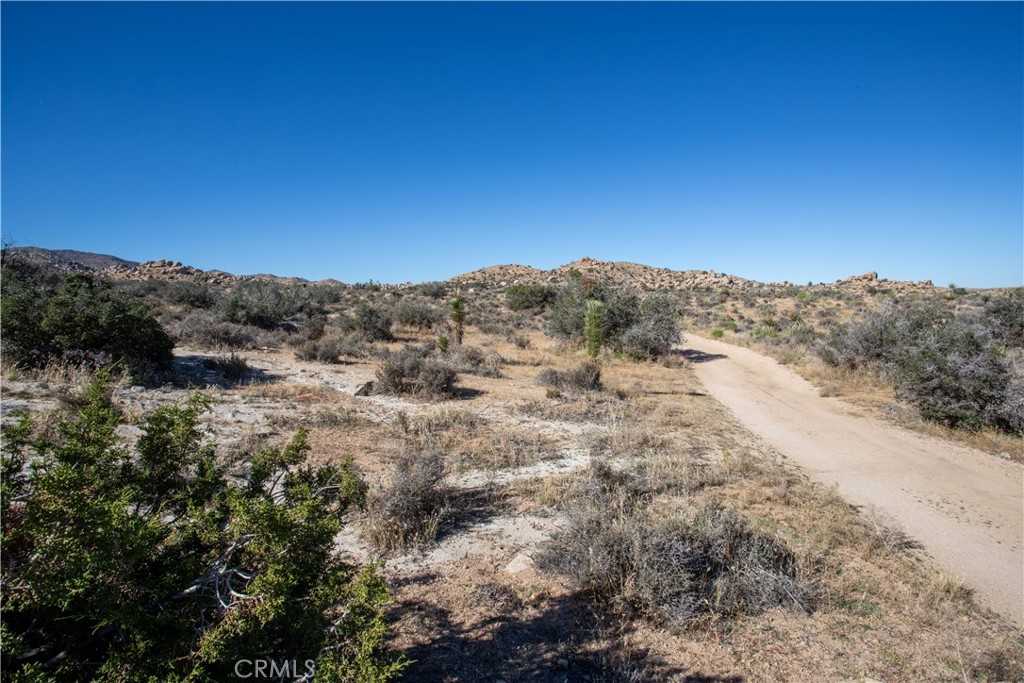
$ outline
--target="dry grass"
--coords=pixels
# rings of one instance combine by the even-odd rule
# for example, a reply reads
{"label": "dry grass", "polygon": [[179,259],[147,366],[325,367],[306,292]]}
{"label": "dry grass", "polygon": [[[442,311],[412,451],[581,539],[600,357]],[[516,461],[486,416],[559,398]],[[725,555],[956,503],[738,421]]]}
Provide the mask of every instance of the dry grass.
{"label": "dry grass", "polygon": [[395,431],[406,440],[407,447],[420,450],[436,450],[445,454],[447,462],[456,470],[477,469],[501,469],[528,465],[557,456],[557,445],[553,439],[537,431],[495,424],[466,410],[444,409],[410,418],[400,413],[393,424]]}
{"label": "dry grass", "polygon": [[281,382],[277,383],[260,383],[247,385],[240,390],[241,395],[270,400],[292,401],[302,403],[343,403],[352,401],[352,397],[326,385]]}

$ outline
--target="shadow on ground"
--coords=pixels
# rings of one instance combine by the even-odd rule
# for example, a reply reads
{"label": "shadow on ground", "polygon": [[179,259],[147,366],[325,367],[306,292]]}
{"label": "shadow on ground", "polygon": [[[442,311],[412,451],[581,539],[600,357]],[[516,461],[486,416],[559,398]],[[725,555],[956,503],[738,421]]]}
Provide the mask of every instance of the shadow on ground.
{"label": "shadow on ground", "polygon": [[711,354],[694,349],[686,349],[675,352],[683,358],[693,363],[702,363],[727,358],[728,356],[724,354]]}
{"label": "shadow on ground", "polygon": [[229,389],[240,385],[270,383],[280,381],[283,377],[250,366],[237,377],[230,376],[215,364],[215,360],[225,360],[219,357],[192,354],[174,357],[174,383],[185,388],[216,386],[223,389]]}
{"label": "shadow on ground", "polygon": [[[452,612],[441,606],[410,600],[399,602],[392,610],[391,618],[403,622],[405,633],[411,630],[417,643],[403,648],[403,653],[413,662],[404,677],[410,681],[538,681],[547,683],[577,681],[675,681],[693,683],[742,683],[742,677],[706,675],[671,665],[643,650],[628,650],[622,644],[622,624],[604,623],[576,594],[548,599],[536,607],[524,607],[511,589],[503,589],[511,597],[480,596],[481,604],[496,608],[466,623],[453,620]],[[425,573],[403,579],[402,585],[422,585],[427,591],[437,575]],[[620,637],[607,637],[614,632]]]}

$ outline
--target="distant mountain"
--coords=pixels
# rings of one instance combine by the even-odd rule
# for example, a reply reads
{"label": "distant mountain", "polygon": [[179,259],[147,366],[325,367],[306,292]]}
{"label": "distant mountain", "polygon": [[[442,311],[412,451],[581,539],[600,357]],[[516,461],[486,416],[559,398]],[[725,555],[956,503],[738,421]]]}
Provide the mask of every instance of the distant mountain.
{"label": "distant mountain", "polygon": [[110,255],[73,250],[60,249],[54,250],[30,246],[21,247],[15,246],[4,249],[4,251],[40,265],[46,265],[62,271],[72,272],[89,271],[100,271],[115,267],[136,267],[138,263]]}
{"label": "distant mountain", "polygon": [[[603,261],[586,257],[549,270],[514,264],[490,266],[452,277],[449,282],[458,286],[491,288],[526,283],[558,284],[565,281],[571,273],[577,273],[595,280],[644,290],[749,289],[765,286],[788,287],[790,283],[763,283],[711,270],[674,270],[621,261]],[[265,280],[288,284],[314,284],[301,278],[267,274],[237,275],[217,270],[204,271],[175,261],[158,260],[139,263],[108,255],[71,250],[51,250],[35,247],[11,247],[4,251],[65,272],[94,272],[103,277],[119,280],[182,280],[224,285],[246,280]],[[906,291],[933,288],[931,281],[911,282],[883,279],[872,272],[839,280],[826,286],[853,291],[889,290]],[[320,284],[343,284],[336,280],[321,280]]]}

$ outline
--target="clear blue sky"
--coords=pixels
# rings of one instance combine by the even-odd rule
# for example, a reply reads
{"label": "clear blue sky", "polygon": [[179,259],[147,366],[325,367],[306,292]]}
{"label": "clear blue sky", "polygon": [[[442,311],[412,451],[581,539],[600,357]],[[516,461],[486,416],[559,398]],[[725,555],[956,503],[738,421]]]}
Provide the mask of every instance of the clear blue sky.
{"label": "clear blue sky", "polygon": [[677,268],[709,268],[764,280],[819,281],[875,269],[881,276],[976,286],[1022,284],[1022,40],[1024,5],[1020,4],[176,4],[2,4],[3,238],[16,244],[98,251],[135,259],[170,258],[206,268],[357,280],[436,280],[487,264],[518,262],[547,268],[583,255]]}

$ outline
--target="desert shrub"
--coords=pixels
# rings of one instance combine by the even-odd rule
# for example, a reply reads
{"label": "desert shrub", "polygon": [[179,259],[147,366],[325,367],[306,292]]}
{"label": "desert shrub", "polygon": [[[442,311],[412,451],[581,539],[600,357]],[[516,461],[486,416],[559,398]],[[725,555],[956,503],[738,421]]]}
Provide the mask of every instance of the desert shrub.
{"label": "desert shrub", "polygon": [[414,286],[413,290],[426,297],[434,299],[441,299],[446,296],[448,289],[448,285],[443,282],[427,282]]}
{"label": "desert shrub", "polygon": [[69,275],[52,288],[42,281],[16,269],[4,267],[0,310],[4,355],[15,363],[31,367],[39,367],[54,359],[68,359],[93,365],[120,361],[139,374],[168,368],[173,358],[173,341],[144,305],[130,300],[108,284],[80,274]]}
{"label": "desert shrub", "polygon": [[794,555],[776,538],[752,530],[738,513],[711,503],[689,514],[666,518],[651,518],[645,513],[645,495],[631,488],[631,480],[605,467],[592,468],[587,476],[590,480],[567,506],[568,525],[554,535],[537,559],[539,568],[565,576],[601,606],[617,611],[637,614],[678,627],[705,613],[727,616],[758,613],[779,606],[806,611],[813,607],[814,587],[800,577]]}
{"label": "desert shrub", "polygon": [[450,494],[443,484],[444,468],[441,456],[436,452],[404,453],[396,462],[389,486],[370,499],[367,518],[367,535],[374,546],[384,551],[392,551],[431,543],[435,540],[450,511]]}
{"label": "desert shrub", "polygon": [[365,303],[361,303],[356,309],[354,321],[357,329],[363,334],[368,341],[389,341],[394,338],[391,330],[392,322],[390,317],[378,309]]}
{"label": "desert shrub", "polygon": [[541,309],[553,302],[556,296],[556,290],[549,286],[541,284],[518,284],[508,287],[505,291],[505,301],[508,308],[514,311],[519,311],[535,309]]}
{"label": "desert shrub", "polygon": [[988,425],[1011,432],[1021,432],[1021,421],[1016,415],[1020,402],[1020,368],[1008,358],[1003,346],[983,324],[966,316],[954,317],[934,306],[924,305],[902,306],[892,303],[866,315],[861,320],[834,329],[828,340],[815,349],[825,362],[850,368],[864,368],[878,372],[893,383],[900,397],[917,407],[922,417],[953,427],[975,429]]}
{"label": "desert shrub", "polygon": [[340,335],[334,334],[328,334],[318,339],[302,342],[295,346],[295,356],[301,360],[333,364],[342,362],[341,357],[362,358],[370,355],[370,348],[364,338],[358,332]]}
{"label": "desert shrub", "polygon": [[721,329],[717,328],[711,331],[711,336],[714,338],[719,339],[723,337],[725,332]]}
{"label": "desert shrub", "polygon": [[893,303],[889,303],[866,315],[860,320],[845,326],[836,326],[831,330],[829,338],[818,345],[815,352],[828,364],[850,368],[869,365],[884,365],[896,362],[904,350],[931,329],[940,324],[946,318],[946,314],[940,307],[928,305],[902,307]]}
{"label": "desert shrub", "polygon": [[228,358],[213,357],[204,359],[204,363],[205,367],[216,371],[226,380],[230,382],[237,382],[244,378],[248,373],[250,369],[245,359],[232,353]]}
{"label": "desert shrub", "polygon": [[1020,348],[1024,346],[1024,287],[1017,287],[1000,296],[994,297],[985,305],[985,315],[990,324],[990,328],[993,336],[1007,346]]}
{"label": "desert shrub", "polygon": [[277,346],[283,341],[286,335],[281,332],[273,332],[261,329],[251,325],[242,325],[224,321],[211,312],[202,310],[189,313],[183,318],[168,324],[168,328],[174,339],[180,343],[184,343],[202,348],[219,349],[252,349]]}
{"label": "desert shrub", "polygon": [[978,429],[987,423],[1009,430],[1010,426],[1001,417],[999,408],[1006,401],[1011,372],[999,350],[994,347],[990,336],[982,330],[958,321],[951,321],[925,333],[916,343],[902,350],[889,368],[899,395],[916,406],[924,418],[955,427]]}
{"label": "desert shrub", "polygon": [[224,298],[218,306],[224,319],[232,323],[250,325],[269,330],[282,326],[289,319],[299,315],[312,315],[322,313],[322,306],[308,289],[294,285],[284,285],[262,280],[249,280],[236,285]]}
{"label": "desert shrub", "polygon": [[560,289],[548,313],[545,329],[550,336],[577,343],[588,339],[586,327],[587,308],[591,301],[601,302],[600,335],[603,344],[637,358],[650,358],[662,355],[680,339],[677,318],[677,309],[674,302],[664,295],[651,294],[642,301],[637,295],[630,291],[575,279]]}
{"label": "desert shrub", "polygon": [[295,356],[301,360],[333,364],[340,362],[341,346],[338,339],[334,337],[325,337],[320,339],[305,341],[295,347]]}
{"label": "desert shrub", "polygon": [[3,441],[3,669],[15,680],[230,680],[237,660],[258,656],[278,660],[314,661],[318,680],[387,680],[396,676],[404,664],[385,651],[387,589],[383,578],[339,560],[332,548],[345,511],[364,502],[365,487],[349,463],[309,466],[305,436],[300,432],[285,446],[258,451],[244,482],[230,481],[216,457],[214,446],[203,439],[198,420],[207,405],[198,395],[182,405],[161,407],[141,420],[142,435],[134,447],[125,448],[114,433],[120,422],[102,378],[89,388],[83,409],[30,448],[28,419],[7,433]]}
{"label": "desert shrub", "polygon": [[219,302],[219,293],[209,284],[187,280],[168,283],[167,300],[175,304],[198,309],[208,309],[213,307]]}
{"label": "desert shrub", "polygon": [[530,338],[523,334],[515,333],[511,333],[507,336],[507,340],[520,350],[524,350],[530,348],[531,344]]}
{"label": "desert shrub", "polygon": [[621,339],[621,347],[624,353],[637,360],[651,360],[667,355],[674,344],[679,343],[682,339],[677,320],[678,316],[674,303],[665,296],[651,295],[644,299],[640,308],[638,320],[625,330]]}
{"label": "desert shrub", "polygon": [[436,397],[447,397],[453,395],[457,378],[457,373],[444,363],[431,356],[429,349],[407,347],[400,351],[388,353],[383,359],[381,365],[377,371],[374,389],[376,393],[400,395],[407,394]]}
{"label": "desert shrub", "polygon": [[404,299],[395,306],[393,314],[395,321],[402,325],[423,329],[430,329],[441,320],[441,313],[434,307],[427,303]]}
{"label": "desert shrub", "polygon": [[463,373],[489,377],[500,377],[503,360],[496,352],[485,352],[476,347],[464,345],[454,348],[444,360],[454,371]]}
{"label": "desert shrub", "polygon": [[598,391],[602,389],[600,365],[591,361],[587,361],[572,369],[565,371],[561,371],[549,368],[541,371],[536,380],[539,384],[552,387],[564,391]]}

